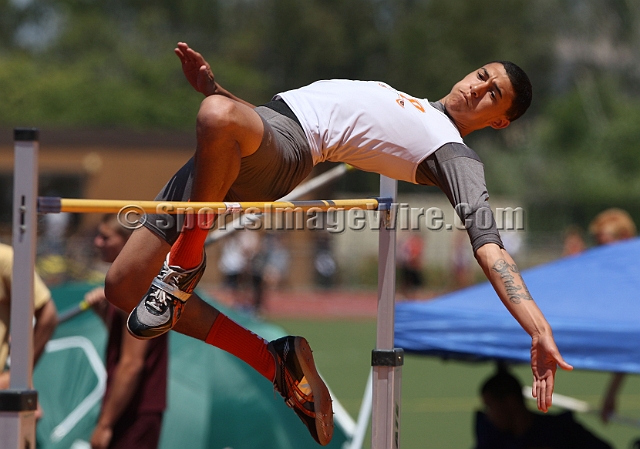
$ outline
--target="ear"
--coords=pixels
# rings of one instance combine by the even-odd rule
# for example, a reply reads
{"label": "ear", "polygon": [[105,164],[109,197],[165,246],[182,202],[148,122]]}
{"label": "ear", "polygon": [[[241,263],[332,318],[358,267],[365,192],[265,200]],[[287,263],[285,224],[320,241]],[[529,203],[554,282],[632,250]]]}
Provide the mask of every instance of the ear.
{"label": "ear", "polygon": [[491,127],[494,129],[502,129],[508,127],[511,122],[512,121],[504,117],[500,118],[495,120],[491,122]]}
{"label": "ear", "polygon": [[492,121],[490,126],[495,129],[501,129],[505,128],[510,125],[510,120],[504,117],[501,118],[493,121]]}

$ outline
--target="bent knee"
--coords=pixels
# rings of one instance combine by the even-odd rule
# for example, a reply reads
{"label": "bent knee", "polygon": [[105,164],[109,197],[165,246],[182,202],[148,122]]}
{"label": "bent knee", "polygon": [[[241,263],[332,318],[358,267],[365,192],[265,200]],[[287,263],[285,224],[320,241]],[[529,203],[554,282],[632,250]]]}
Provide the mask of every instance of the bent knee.
{"label": "bent knee", "polygon": [[206,98],[202,102],[197,115],[197,128],[199,132],[203,132],[221,130],[228,130],[238,125],[239,109],[241,105],[234,101],[225,97],[214,95]]}

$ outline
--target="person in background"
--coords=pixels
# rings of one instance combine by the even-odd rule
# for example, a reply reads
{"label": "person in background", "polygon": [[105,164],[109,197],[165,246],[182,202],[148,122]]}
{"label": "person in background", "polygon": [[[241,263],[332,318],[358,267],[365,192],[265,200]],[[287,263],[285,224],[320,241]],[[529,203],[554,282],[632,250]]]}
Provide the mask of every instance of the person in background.
{"label": "person in background", "polygon": [[[635,237],[637,233],[636,226],[628,212],[618,208],[610,208],[598,214],[592,221],[589,226],[589,230],[595,241],[598,246],[612,244]],[[610,381],[604,396],[600,415],[603,422],[607,423],[615,412],[617,407],[617,396],[624,379],[624,373],[613,373]]]}
{"label": "person in background", "polygon": [[253,258],[251,259],[250,270],[252,289],[250,303],[250,311],[256,314],[260,314],[265,304],[266,291],[273,290],[279,288],[284,282],[289,269],[289,253],[282,240],[282,235],[275,232],[265,232],[262,236],[258,245],[258,248]]}
{"label": "person in background", "polygon": [[[10,388],[10,371],[7,365],[9,354],[10,321],[11,309],[11,293],[13,266],[13,247],[0,243],[0,390]],[[37,273],[34,273],[34,311],[35,323],[33,329],[33,339],[34,367],[44,351],[45,345],[53,334],[57,325],[57,311],[49,290]],[[36,413],[36,420],[42,416],[42,411],[38,405]]]}
{"label": "person in background", "polygon": [[636,236],[637,232],[636,226],[628,212],[618,208],[611,208],[605,210],[597,215],[592,221],[589,226],[590,234],[594,237],[595,241],[598,246],[614,243],[632,238]]}
{"label": "person in background", "polygon": [[575,226],[569,226],[565,231],[564,235],[563,250],[562,255],[563,257],[576,255],[582,253],[586,249],[586,245],[583,236],[583,232],[579,227]]}
{"label": "person in background", "polygon": [[218,265],[220,271],[223,275],[223,280],[224,286],[230,293],[233,307],[242,310],[248,311],[252,309],[252,301],[250,297],[252,293],[253,282],[252,277],[252,265],[261,245],[261,237],[258,231],[244,229],[235,232],[224,240]]}
{"label": "person in background", "polygon": [[400,241],[398,255],[398,262],[400,286],[400,292],[403,298],[410,299],[414,299],[424,286],[423,267],[423,263],[424,241],[420,235],[412,233],[407,238]]}
{"label": "person in background", "polygon": [[[168,335],[166,334],[152,340],[139,340],[128,333],[126,326],[127,314],[112,305],[106,300],[103,287],[98,287],[87,293],[85,299],[97,314],[105,323],[109,331],[106,353],[107,384],[99,417],[90,441],[92,449],[154,449],[158,447],[166,401],[168,358]],[[129,238],[131,231],[122,227],[114,215],[105,215],[101,221],[94,243],[104,262],[112,263]]]}
{"label": "person in background", "polygon": [[328,289],[333,288],[337,281],[338,265],[332,248],[330,234],[326,231],[320,231],[316,230],[314,233],[314,258],[313,263],[315,271],[315,278],[316,285],[322,289]]}
{"label": "person in background", "polygon": [[593,434],[576,421],[570,411],[558,414],[549,414],[545,415],[529,410],[525,403],[520,381],[508,371],[506,367],[499,363],[497,372],[484,382],[480,391],[485,410],[476,412],[475,430],[476,444],[474,449],[611,449],[610,445]]}
{"label": "person in background", "polygon": [[456,289],[460,289],[472,285],[474,281],[474,262],[473,254],[468,251],[467,233],[455,229],[453,236],[453,246],[451,254],[451,263],[454,283],[453,288]]}

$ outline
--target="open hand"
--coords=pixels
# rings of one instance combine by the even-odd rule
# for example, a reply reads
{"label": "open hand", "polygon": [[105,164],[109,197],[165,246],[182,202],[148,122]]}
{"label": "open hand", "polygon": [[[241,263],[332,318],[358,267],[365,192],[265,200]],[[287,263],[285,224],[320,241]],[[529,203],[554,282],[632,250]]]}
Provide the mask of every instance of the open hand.
{"label": "open hand", "polygon": [[552,403],[552,396],[554,388],[555,373],[558,366],[565,370],[572,370],[573,367],[564,361],[551,335],[544,335],[532,337],[531,356],[531,364],[533,376],[532,396],[537,399],[537,406],[540,411],[547,412]]}
{"label": "open hand", "polygon": [[200,92],[206,96],[213,95],[216,89],[216,84],[214,79],[214,75],[209,65],[200,53],[196,52],[183,42],[179,42],[174,50],[175,54],[179,57],[182,65],[182,69],[187,79],[196,91]]}
{"label": "open hand", "polygon": [[85,294],[84,300],[89,306],[94,307],[99,307],[106,303],[106,299],[104,291],[104,287],[96,287]]}

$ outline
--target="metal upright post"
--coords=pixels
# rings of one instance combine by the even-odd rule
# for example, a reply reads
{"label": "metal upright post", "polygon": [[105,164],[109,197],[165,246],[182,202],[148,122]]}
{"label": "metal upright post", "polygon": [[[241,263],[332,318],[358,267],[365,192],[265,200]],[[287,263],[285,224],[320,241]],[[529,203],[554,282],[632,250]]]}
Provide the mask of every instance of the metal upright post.
{"label": "metal upright post", "polygon": [[13,247],[14,253],[11,296],[11,371],[10,390],[0,391],[0,445],[2,449],[35,449],[35,412],[37,405],[37,392],[32,389],[33,355],[33,323],[34,269],[35,259],[37,178],[38,134],[37,129],[14,129],[15,151],[13,209]]}
{"label": "metal upright post", "polygon": [[373,387],[372,428],[372,449],[399,449],[400,406],[401,398],[401,368],[404,358],[403,349],[394,348],[394,325],[396,254],[395,205],[397,198],[397,181],[381,175],[380,188],[380,197],[391,199],[391,204],[384,210],[380,210],[381,224],[379,234],[377,337],[376,348],[372,353]]}

